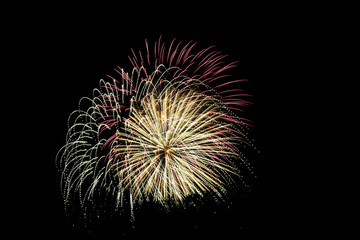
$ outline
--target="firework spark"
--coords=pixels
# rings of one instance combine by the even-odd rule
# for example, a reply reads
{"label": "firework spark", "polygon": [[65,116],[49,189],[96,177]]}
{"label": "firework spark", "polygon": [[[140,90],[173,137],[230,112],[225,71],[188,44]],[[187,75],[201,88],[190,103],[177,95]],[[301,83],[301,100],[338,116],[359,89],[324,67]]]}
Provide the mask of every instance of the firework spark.
{"label": "firework spark", "polygon": [[117,78],[110,76],[108,81],[100,80],[100,88],[94,89],[92,98],[84,97],[79,101],[79,108],[70,115],[66,143],[60,150],[57,156],[57,164],[62,172],[61,185],[66,206],[77,196],[84,209],[87,202],[93,202],[101,196],[105,196],[103,202],[109,201],[111,206],[122,207],[125,193],[129,194],[131,207],[145,201],[156,202],[166,207],[173,204],[182,205],[189,196],[202,196],[206,193],[211,193],[218,198],[223,198],[236,176],[241,177],[238,163],[249,165],[242,152],[242,146],[252,143],[246,135],[247,121],[232,113],[248,103],[240,97],[248,96],[235,87],[229,88],[244,80],[225,81],[223,72],[237,65],[234,63],[224,64],[224,56],[212,47],[193,53],[194,43],[190,42],[182,47],[174,39],[168,46],[159,39],[151,52],[146,40],[146,54],[133,54],[130,60],[134,68],[130,74],[119,68],[114,69],[118,74]]}

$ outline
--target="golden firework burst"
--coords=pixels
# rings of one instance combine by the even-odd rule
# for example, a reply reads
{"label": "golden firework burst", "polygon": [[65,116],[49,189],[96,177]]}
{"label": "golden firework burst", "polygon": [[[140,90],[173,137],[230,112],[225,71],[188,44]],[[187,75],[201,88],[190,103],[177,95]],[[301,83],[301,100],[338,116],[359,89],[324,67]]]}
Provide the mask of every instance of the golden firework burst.
{"label": "golden firework burst", "polygon": [[238,154],[234,144],[238,139],[232,131],[231,124],[220,121],[224,114],[215,100],[210,97],[191,90],[185,91],[178,90],[170,87],[161,92],[158,96],[150,94],[143,98],[139,107],[134,109],[131,117],[126,120],[123,134],[118,133],[117,144],[113,147],[115,162],[112,166],[119,180],[120,188],[131,189],[134,201],[141,199],[153,200],[163,203],[170,199],[174,200],[177,204],[182,202],[186,196],[211,191],[218,192],[225,189],[221,176],[223,171],[234,173],[238,171],[226,160],[231,157],[236,157]]}

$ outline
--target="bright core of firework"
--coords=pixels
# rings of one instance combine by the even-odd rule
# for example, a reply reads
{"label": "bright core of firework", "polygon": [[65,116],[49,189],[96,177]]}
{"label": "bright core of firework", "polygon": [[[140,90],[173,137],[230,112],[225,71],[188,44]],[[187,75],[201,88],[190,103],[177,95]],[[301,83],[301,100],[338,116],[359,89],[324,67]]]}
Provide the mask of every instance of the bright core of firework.
{"label": "bright core of firework", "polygon": [[115,158],[124,160],[116,161],[113,166],[120,183],[120,188],[131,189],[134,200],[141,198],[151,199],[161,202],[171,199],[177,203],[182,202],[185,197],[194,194],[199,194],[211,190],[217,192],[225,187],[221,179],[222,171],[235,173],[235,169],[228,164],[226,157],[234,157],[238,154],[234,144],[236,139],[231,129],[231,124],[225,123],[221,120],[224,116],[219,106],[213,98],[197,93],[191,90],[185,91],[180,91],[173,88],[167,88],[157,96],[151,94],[142,99],[139,107],[133,110],[133,114],[125,123],[125,134],[119,134],[117,143],[113,148]]}

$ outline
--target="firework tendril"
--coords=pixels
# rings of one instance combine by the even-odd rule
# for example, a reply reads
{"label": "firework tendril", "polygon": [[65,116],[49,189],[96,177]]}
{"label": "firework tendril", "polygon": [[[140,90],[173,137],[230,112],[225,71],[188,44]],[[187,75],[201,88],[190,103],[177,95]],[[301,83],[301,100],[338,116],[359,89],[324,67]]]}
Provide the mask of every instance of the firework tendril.
{"label": "firework tendril", "polygon": [[197,43],[191,42],[183,44],[174,40],[168,45],[162,42],[160,37],[151,50],[145,39],[146,51],[136,54],[134,50],[129,58],[133,68],[130,74],[120,67],[115,68],[116,77],[108,76],[108,80],[100,80],[99,88],[93,89],[93,98],[83,97],[79,102],[79,108],[69,116],[66,144],[59,150],[56,161],[61,173],[61,187],[66,206],[77,199],[85,210],[89,204],[97,201],[108,202],[117,209],[123,206],[123,199],[125,195],[129,196],[131,206],[140,204],[144,201],[158,203],[167,208],[171,205],[181,206],[185,204],[187,198],[195,195],[201,197],[209,193],[217,199],[223,199],[236,178],[242,177],[239,166],[250,167],[243,151],[243,147],[253,145],[247,134],[249,121],[237,115],[249,102],[243,99],[249,96],[236,86],[244,80],[229,80],[229,75],[223,74],[226,70],[236,67],[236,62],[225,63],[225,55],[211,47],[195,52],[194,48]]}

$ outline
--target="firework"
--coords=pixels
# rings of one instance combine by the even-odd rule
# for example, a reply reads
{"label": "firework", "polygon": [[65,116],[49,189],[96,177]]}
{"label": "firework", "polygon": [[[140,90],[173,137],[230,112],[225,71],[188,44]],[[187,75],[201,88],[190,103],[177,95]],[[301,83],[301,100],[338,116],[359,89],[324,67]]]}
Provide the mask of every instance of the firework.
{"label": "firework", "polygon": [[93,98],[83,97],[79,102],[79,108],[69,116],[69,126],[66,138],[66,143],[60,150],[57,156],[57,164],[61,172],[61,181],[62,191],[66,206],[77,198],[84,209],[89,202],[94,204],[100,198],[102,203],[108,202],[117,209],[123,205],[124,195],[128,196],[131,206],[140,204],[145,201],[158,203],[165,207],[173,204],[179,206],[184,205],[188,196],[202,196],[209,193],[219,199],[224,198],[229,187],[234,184],[234,178],[241,177],[239,165],[249,166],[242,150],[244,145],[252,145],[246,133],[247,121],[233,113],[249,103],[241,97],[248,96],[234,86],[244,80],[227,80],[228,75],[223,74],[227,69],[235,67],[236,63],[224,63],[225,56],[211,47],[195,52],[193,49],[196,44],[192,42],[183,45],[174,39],[168,46],[159,39],[151,50],[147,41],[145,41],[146,53],[132,51],[133,55],[129,58],[134,68],[130,73],[119,67],[115,69],[117,77],[109,76],[107,81],[101,79],[99,88],[93,89]]}

